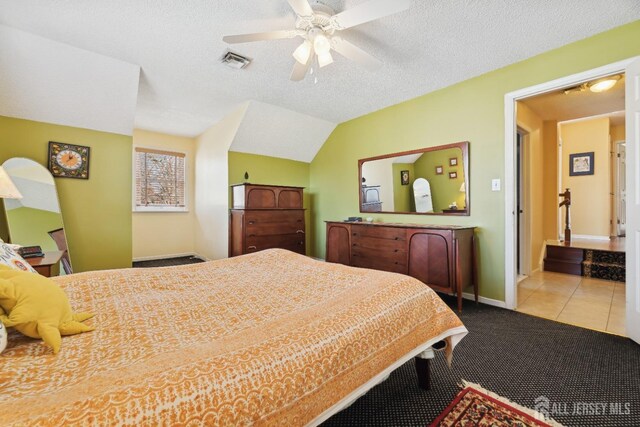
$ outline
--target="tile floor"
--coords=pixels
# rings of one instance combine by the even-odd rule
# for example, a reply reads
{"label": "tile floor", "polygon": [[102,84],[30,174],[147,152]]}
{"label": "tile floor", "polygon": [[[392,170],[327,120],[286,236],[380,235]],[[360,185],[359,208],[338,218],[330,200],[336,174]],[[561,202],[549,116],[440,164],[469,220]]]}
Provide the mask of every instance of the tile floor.
{"label": "tile floor", "polygon": [[625,287],[624,283],[549,272],[538,272],[518,283],[518,311],[532,315],[587,328],[611,333],[626,336],[625,323]]}

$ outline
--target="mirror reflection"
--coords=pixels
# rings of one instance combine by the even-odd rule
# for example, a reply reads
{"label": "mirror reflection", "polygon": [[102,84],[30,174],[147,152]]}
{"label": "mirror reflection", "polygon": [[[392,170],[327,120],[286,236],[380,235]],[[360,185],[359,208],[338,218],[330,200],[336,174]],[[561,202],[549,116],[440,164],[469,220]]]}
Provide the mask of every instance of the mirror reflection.
{"label": "mirror reflection", "polygon": [[8,160],[2,165],[5,170],[23,197],[19,199],[3,199],[4,206],[11,243],[26,247],[39,246],[47,257],[60,260],[60,274],[72,274],[72,266],[68,251],[62,216],[54,179],[47,169],[35,161],[24,158],[13,158]]}
{"label": "mirror reflection", "polygon": [[467,169],[468,165],[468,143],[464,142],[403,153],[390,154],[360,161],[361,198],[361,212],[380,212],[458,215],[468,215]]}

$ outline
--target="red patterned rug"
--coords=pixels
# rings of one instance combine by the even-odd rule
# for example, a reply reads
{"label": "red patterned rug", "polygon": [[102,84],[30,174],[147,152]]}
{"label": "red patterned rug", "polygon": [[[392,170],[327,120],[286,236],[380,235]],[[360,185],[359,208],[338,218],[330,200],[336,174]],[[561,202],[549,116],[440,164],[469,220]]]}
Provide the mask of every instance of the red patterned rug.
{"label": "red patterned rug", "polygon": [[465,388],[457,395],[449,406],[431,423],[429,427],[447,427],[451,426],[462,427],[485,426],[551,427],[561,426],[553,420],[545,420],[543,416],[530,409],[511,402],[507,399],[490,392],[474,384],[465,383]]}

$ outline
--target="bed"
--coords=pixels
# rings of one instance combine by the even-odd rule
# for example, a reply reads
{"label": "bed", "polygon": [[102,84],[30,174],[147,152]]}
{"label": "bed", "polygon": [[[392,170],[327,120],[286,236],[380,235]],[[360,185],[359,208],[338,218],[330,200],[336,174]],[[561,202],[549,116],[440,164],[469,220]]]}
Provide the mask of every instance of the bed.
{"label": "bed", "polygon": [[93,332],[64,337],[58,356],[41,342],[10,332],[8,348],[0,356],[0,425],[293,425],[318,424],[343,408],[412,357],[428,351],[434,343],[446,339],[450,351],[467,332],[458,318],[430,288],[408,276],[321,262],[285,250],[275,249],[238,257],[187,266],[146,269],[127,269],[74,274],[53,279],[66,291],[74,310],[97,313],[88,323],[97,327]]}

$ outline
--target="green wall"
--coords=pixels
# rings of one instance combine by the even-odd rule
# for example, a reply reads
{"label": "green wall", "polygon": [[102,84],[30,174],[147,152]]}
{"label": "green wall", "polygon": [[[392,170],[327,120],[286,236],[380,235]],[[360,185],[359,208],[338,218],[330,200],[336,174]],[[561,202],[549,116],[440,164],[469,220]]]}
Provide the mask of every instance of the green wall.
{"label": "green wall", "polygon": [[[410,212],[415,210],[414,207],[415,203],[413,197],[412,184],[415,179],[414,164],[406,163],[393,163],[392,166],[393,179],[394,211],[399,212]],[[401,174],[403,170],[409,170],[409,185],[402,185]]]}
{"label": "green wall", "polygon": [[361,117],[339,125],[334,131],[311,163],[310,186],[314,195],[313,212],[315,230],[314,255],[324,257],[325,248],[324,220],[339,220],[358,213],[357,159],[389,153],[469,140],[471,213],[470,217],[424,216],[413,216],[386,214],[371,215],[387,222],[408,222],[442,224],[473,225],[477,227],[480,291],[482,296],[504,301],[504,219],[505,191],[491,192],[491,178],[504,179],[504,98],[506,93],[607,64],[640,54],[640,20],[629,24],[417,98]]}
{"label": "green wall", "polygon": [[7,211],[7,218],[10,229],[12,243],[17,243],[26,246],[39,246],[45,251],[54,251],[58,249],[55,242],[49,235],[48,232],[64,227],[63,226],[62,216],[58,213],[25,207],[21,207]]}
{"label": "green wall", "polygon": [[104,269],[130,267],[132,259],[132,232],[131,228],[132,214],[132,137],[109,133],[0,116],[0,164],[11,157],[24,157],[32,159],[47,167],[48,141],[66,142],[91,147],[90,168],[90,178],[86,180],[55,178],[72,261],[75,272]]}
{"label": "green wall", "polygon": [[[228,156],[229,185],[247,182],[254,184],[279,185],[305,187],[303,204],[305,208],[306,244],[307,255],[312,255],[313,227],[312,207],[315,200],[309,189],[310,164],[303,162],[266,156],[229,151]],[[246,171],[249,175],[249,180],[243,179]],[[228,193],[231,207],[231,189]]]}
{"label": "green wall", "polygon": [[[461,185],[464,181],[464,169],[462,163],[462,151],[458,148],[451,148],[444,150],[437,150],[424,153],[415,163],[415,178],[425,178],[430,182],[434,212],[442,212],[443,209],[447,209],[452,202],[456,200],[458,208],[462,208],[466,205],[464,194],[459,191]],[[449,159],[455,157],[458,159],[458,166],[449,166]],[[439,175],[436,174],[436,166],[443,166],[443,174]],[[449,178],[449,172],[457,172],[457,178],[453,179]]]}

